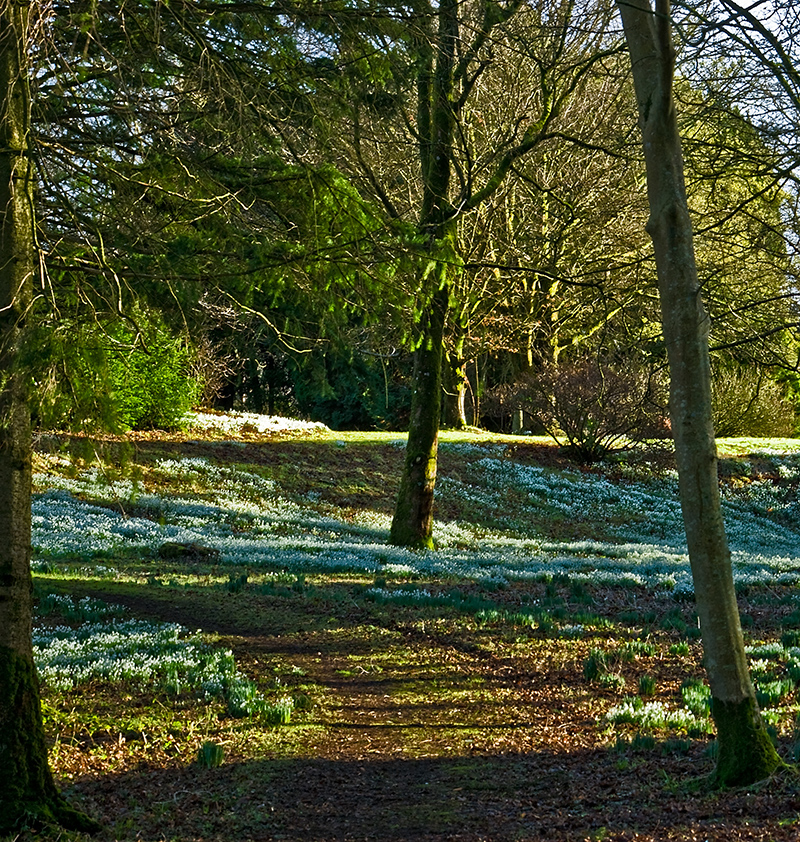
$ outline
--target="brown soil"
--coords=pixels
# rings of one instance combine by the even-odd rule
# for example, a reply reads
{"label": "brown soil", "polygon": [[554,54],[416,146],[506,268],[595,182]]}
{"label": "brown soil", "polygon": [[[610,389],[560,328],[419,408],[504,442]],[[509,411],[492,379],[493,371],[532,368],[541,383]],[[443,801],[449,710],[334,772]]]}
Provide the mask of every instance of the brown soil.
{"label": "brown soil", "polygon": [[[615,750],[597,726],[598,717],[619,697],[586,683],[580,669],[589,647],[613,643],[608,640],[577,641],[568,649],[563,641],[531,638],[525,647],[478,635],[455,635],[445,626],[424,630],[417,624],[396,623],[410,664],[389,673],[352,670],[354,656],[380,655],[381,644],[365,639],[358,610],[340,617],[336,634],[313,627],[299,633],[281,634],[269,600],[252,596],[250,610],[243,610],[240,599],[153,598],[114,591],[93,593],[127,604],[134,613],[220,633],[244,670],[255,678],[265,658],[284,656],[327,693],[325,707],[310,717],[325,728],[310,730],[296,756],[254,759],[232,754],[220,769],[204,770],[181,761],[141,762],[116,774],[88,773],[73,781],[69,794],[109,826],[120,829],[135,805],[157,801],[159,818],[137,819],[136,832],[123,838],[186,840],[388,840],[620,840],[644,842],[663,840],[768,840],[794,842],[800,837],[800,794],[797,780],[788,773],[749,790],[708,791],[702,778],[712,770],[705,737],[683,744]],[[645,671],[656,678],[661,695],[676,695],[682,679],[697,671],[698,647],[688,659],[659,655],[620,667],[633,693],[638,675]],[[454,689],[476,684],[481,690],[466,706],[439,700],[445,663]],[[432,682],[432,693],[404,696],[402,690],[423,690],[426,679]],[[611,606],[620,596],[612,590],[605,601]]]}

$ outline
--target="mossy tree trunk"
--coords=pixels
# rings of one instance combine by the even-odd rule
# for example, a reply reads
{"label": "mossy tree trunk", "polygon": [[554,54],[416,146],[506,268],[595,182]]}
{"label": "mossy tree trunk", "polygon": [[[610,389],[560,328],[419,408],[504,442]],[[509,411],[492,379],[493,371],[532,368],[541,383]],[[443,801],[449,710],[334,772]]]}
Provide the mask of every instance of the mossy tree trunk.
{"label": "mossy tree trunk", "polygon": [[434,295],[430,309],[426,315],[423,344],[416,350],[413,377],[413,389],[408,438],[403,472],[391,528],[390,539],[394,545],[432,549],[433,506],[438,454],[438,436],[442,390],[443,333],[448,301],[448,290],[444,287]]}
{"label": "mossy tree trunk", "polygon": [[712,714],[717,730],[719,754],[715,778],[723,785],[745,785],[769,776],[781,763],[762,723],[747,665],[730,560],[719,500],[716,447],[711,418],[710,373],[708,349],[708,318],[703,305],[694,257],[693,236],[685,192],[682,155],[673,94],[674,53],[668,0],[656,0],[655,11],[648,0],[617,0],[629,48],[645,152],[650,216],[647,228],[654,244],[665,342],[668,350],[670,377],[670,411],[679,476],[680,497],[703,640],[705,665],[712,693]]}
{"label": "mossy tree trunk", "polygon": [[438,11],[438,32],[421,44],[417,81],[417,119],[423,191],[419,230],[428,245],[421,277],[422,299],[426,304],[418,324],[419,331],[412,378],[412,402],[405,462],[390,533],[391,544],[432,549],[433,506],[438,454],[438,432],[440,424],[442,395],[442,369],[444,357],[444,334],[450,295],[449,275],[455,265],[454,246],[456,226],[449,197],[455,121],[453,76],[459,32],[458,0],[441,0]]}
{"label": "mossy tree trunk", "polygon": [[0,0],[0,89],[3,99],[0,115],[0,249],[0,535],[3,541],[0,550],[0,832],[7,832],[25,824],[53,821],[73,829],[96,830],[97,824],[70,808],[56,789],[48,764],[31,638],[32,613],[31,546],[31,434],[25,375],[18,362],[31,298],[35,259],[34,216],[32,206],[32,169],[29,150],[30,99],[27,78],[27,42],[29,6],[23,2]]}
{"label": "mossy tree trunk", "polygon": [[[580,59],[565,72],[562,57],[569,52],[574,31],[569,25],[574,5],[571,1],[558,9],[564,16],[560,24],[551,28],[554,37],[548,58],[539,68],[541,86],[538,113],[515,120],[514,141],[506,143],[479,184],[463,175],[473,169],[462,148],[460,160],[456,161],[454,138],[463,146],[471,131],[455,131],[473,90],[492,59],[483,57],[496,27],[504,27],[526,5],[520,0],[499,3],[494,0],[481,0],[474,7],[454,0],[420,0],[411,5],[417,13],[415,27],[417,108],[415,128],[418,144],[422,194],[418,231],[426,247],[421,257],[420,316],[417,323],[417,354],[413,390],[417,403],[412,410],[409,433],[409,447],[389,540],[398,545],[432,547],[430,516],[436,472],[437,435],[431,432],[434,418],[438,430],[441,396],[429,399],[431,385],[443,375],[432,373],[436,358],[442,361],[440,325],[445,325],[455,278],[462,268],[457,245],[458,221],[491,199],[524,156],[548,138],[548,128],[583,80],[589,65],[614,52],[600,48]],[[468,21],[461,36],[460,13]],[[423,479],[419,473],[422,465],[427,465]],[[475,423],[480,423],[477,407]]]}

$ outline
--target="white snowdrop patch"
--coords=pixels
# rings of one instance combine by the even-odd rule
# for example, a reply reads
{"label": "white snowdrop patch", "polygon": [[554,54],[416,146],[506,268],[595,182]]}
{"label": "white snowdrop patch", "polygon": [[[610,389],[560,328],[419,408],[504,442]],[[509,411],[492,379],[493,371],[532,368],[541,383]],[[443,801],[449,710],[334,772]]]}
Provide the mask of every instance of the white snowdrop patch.
{"label": "white snowdrop patch", "polygon": [[[34,550],[38,560],[87,559],[119,555],[155,558],[161,545],[167,542],[195,543],[217,551],[221,562],[296,573],[315,570],[391,571],[476,580],[547,579],[562,573],[582,582],[670,589],[691,595],[692,586],[674,477],[620,482],[576,471],[554,471],[515,463],[490,448],[476,447],[460,477],[443,479],[436,490],[442,499],[457,497],[492,515],[494,529],[467,522],[435,522],[436,551],[416,552],[388,545],[390,517],[370,511],[339,517],[336,510],[321,511],[315,499],[292,501],[283,496],[277,483],[250,469],[220,465],[205,459],[165,459],[155,464],[155,473],[204,490],[192,498],[145,493],[131,483],[105,484],[97,471],[88,470],[73,478],[37,476],[38,486],[51,489],[36,496],[33,508]],[[723,506],[737,582],[794,584],[800,580],[800,512],[790,490],[767,482],[754,482],[742,490],[724,495]],[[546,517],[602,524],[603,534],[576,541],[548,539],[534,533],[533,524]],[[148,517],[130,517],[101,503],[119,501]],[[798,456],[776,460],[788,477],[798,471]],[[510,492],[523,502],[510,509],[504,502]]]}
{"label": "white snowdrop patch", "polygon": [[289,722],[293,705],[291,698],[283,698],[273,703],[263,697],[255,684],[237,669],[231,650],[212,647],[200,632],[190,633],[179,624],[144,621],[126,617],[124,608],[88,598],[77,600],[68,596],[49,595],[40,602],[38,613],[50,613],[55,610],[68,617],[83,615],[91,619],[74,628],[66,626],[36,627],[32,634],[33,653],[40,679],[44,685],[60,691],[69,691],[92,680],[129,683],[172,693],[187,691],[206,699],[216,698],[225,702],[229,715],[236,717],[261,715],[274,724]]}
{"label": "white snowdrop patch", "polygon": [[262,433],[294,432],[303,430],[314,431],[328,431],[328,427],[322,423],[244,412],[229,412],[222,415],[199,412],[192,412],[187,415],[188,424],[191,428],[203,430],[216,430],[232,434],[240,434],[246,428]]}

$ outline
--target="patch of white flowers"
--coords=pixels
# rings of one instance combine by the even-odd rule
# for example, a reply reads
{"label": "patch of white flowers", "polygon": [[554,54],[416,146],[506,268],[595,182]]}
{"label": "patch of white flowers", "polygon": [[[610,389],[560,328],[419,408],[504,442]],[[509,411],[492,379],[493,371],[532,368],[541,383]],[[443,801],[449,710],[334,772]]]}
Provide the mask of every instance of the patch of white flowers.
{"label": "patch of white flowers", "polygon": [[190,691],[204,698],[220,698],[225,700],[230,715],[240,717],[262,712],[279,721],[288,721],[286,709],[291,710],[291,699],[280,699],[277,705],[269,703],[261,696],[256,685],[238,671],[231,650],[212,648],[201,632],[191,633],[178,624],[146,621],[131,618],[119,619],[126,612],[122,607],[87,598],[77,600],[68,596],[48,595],[41,600],[38,613],[47,615],[55,611],[68,618],[79,616],[93,619],[74,628],[65,625],[36,627],[33,632],[33,654],[42,683],[56,690],[68,691],[93,680],[134,683],[143,686],[152,686],[174,693]]}
{"label": "patch of white flowers", "polygon": [[240,434],[243,428],[253,429],[261,433],[273,433],[303,430],[328,430],[327,426],[320,422],[312,422],[260,414],[241,412],[229,412],[222,415],[198,412],[189,412],[186,419],[190,428],[205,430],[217,430],[233,434]]}
{"label": "patch of white flowers", "polygon": [[66,626],[36,629],[33,634],[34,655],[41,679],[46,684],[60,690],[68,690],[94,679],[106,679],[112,681],[128,680],[140,683],[153,683],[156,677],[179,672],[185,674],[199,666],[206,648],[199,636],[180,638],[183,628],[173,624],[153,623],[132,619],[107,623],[88,623],[75,630]]}
{"label": "patch of white flowers", "polygon": [[[620,482],[576,471],[552,471],[507,460],[498,447],[448,444],[448,448],[467,447],[474,458],[461,472],[461,476],[441,479],[438,490],[442,498],[457,497],[495,519],[491,529],[465,522],[435,523],[436,552],[416,552],[388,545],[389,516],[371,511],[343,515],[308,498],[299,502],[286,499],[275,482],[241,466],[224,466],[202,458],[160,460],[153,473],[201,489],[193,498],[146,493],[132,483],[105,484],[100,472],[88,470],[74,478],[37,475],[37,487],[49,489],[36,496],[33,507],[34,551],[40,561],[138,555],[153,559],[164,542],[195,543],[217,551],[221,562],[296,573],[312,570],[382,571],[480,580],[549,579],[562,573],[579,582],[644,586],[692,596],[692,586],[674,477]],[[727,494],[723,503],[736,580],[740,583],[800,583],[800,510],[785,488],[755,481],[738,492]],[[533,533],[532,524],[545,517],[598,525],[604,534],[578,541],[546,539]],[[146,516],[128,517],[103,502],[121,502]],[[771,460],[797,472],[797,456]],[[513,507],[504,503],[510,493],[517,501]]]}
{"label": "patch of white flowers", "polygon": [[[603,720],[608,724],[631,724],[642,730],[665,729],[689,731],[694,730],[711,730],[710,709],[711,692],[708,685],[699,681],[687,681],[681,691],[684,705],[683,709],[672,709],[660,702],[644,702],[640,697],[626,696],[621,703],[610,708]],[[777,725],[788,711],[774,707],[793,694],[800,681],[800,648],[783,646],[779,641],[745,647],[749,658],[749,664],[762,714],[770,724]]]}
{"label": "patch of white flowers", "polygon": [[688,709],[671,709],[663,703],[654,701],[644,703],[639,697],[626,697],[620,704],[612,707],[607,713],[605,719],[608,724],[631,724],[643,730],[665,729],[683,731],[706,730],[706,721],[698,718]]}
{"label": "patch of white flowers", "polygon": [[375,600],[380,601],[394,601],[401,602],[406,601],[429,602],[434,602],[437,598],[432,595],[430,591],[423,589],[398,589],[392,590],[376,587],[366,590],[366,595]]}

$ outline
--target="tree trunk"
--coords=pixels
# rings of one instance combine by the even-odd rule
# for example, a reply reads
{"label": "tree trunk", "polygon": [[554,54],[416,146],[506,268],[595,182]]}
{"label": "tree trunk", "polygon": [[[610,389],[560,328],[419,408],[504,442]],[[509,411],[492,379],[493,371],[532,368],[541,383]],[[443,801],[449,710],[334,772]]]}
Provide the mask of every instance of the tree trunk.
{"label": "tree trunk", "polygon": [[420,320],[419,345],[415,354],[412,401],[406,456],[390,534],[391,544],[432,549],[433,500],[438,458],[438,433],[441,413],[443,345],[445,324],[450,297],[449,276],[454,264],[455,225],[449,200],[455,118],[452,105],[453,73],[459,30],[457,0],[441,0],[438,11],[438,30],[434,49],[429,42],[424,45],[417,77],[419,149],[423,187],[423,198],[418,231],[427,238],[428,247],[421,278],[424,298],[428,293],[430,304]]}
{"label": "tree trunk", "polygon": [[443,353],[443,333],[449,295],[445,286],[437,292],[426,316],[422,343],[415,353],[413,380],[414,386],[404,467],[390,534],[390,540],[394,545],[433,549],[432,535],[434,488],[436,480],[441,397],[441,377]]}
{"label": "tree trunk", "polygon": [[718,735],[717,781],[723,785],[744,785],[767,777],[782,763],[766,732],[759,713],[745,655],[728,547],[720,509],[716,448],[711,419],[710,371],[708,349],[708,318],[702,302],[693,249],[693,236],[686,198],[682,155],[672,88],[674,65],[669,0],[656,0],[655,15],[648,0],[618,0],[631,59],[646,161],[650,217],[647,228],[654,244],[665,342],[668,350],[670,377],[670,411],[679,476],[679,489],[702,636],[705,663],[712,694],[712,712]]}
{"label": "tree trunk", "polygon": [[18,365],[25,320],[31,303],[35,245],[32,200],[32,170],[29,151],[30,100],[27,79],[27,38],[29,9],[27,4],[5,0],[0,5],[0,90],[5,95],[0,116],[0,207],[4,209],[0,222],[0,537],[0,722],[0,834],[25,824],[54,821],[71,829],[94,831],[100,826],[70,808],[57,791],[49,769],[31,641],[32,609],[32,582],[30,568],[31,528],[31,434],[25,375]]}
{"label": "tree trunk", "polygon": [[468,426],[466,411],[467,365],[463,358],[465,342],[465,331],[462,325],[456,325],[456,334],[454,338],[454,349],[447,355],[445,372],[447,376],[446,385],[444,422],[447,427],[452,429],[461,430]]}

